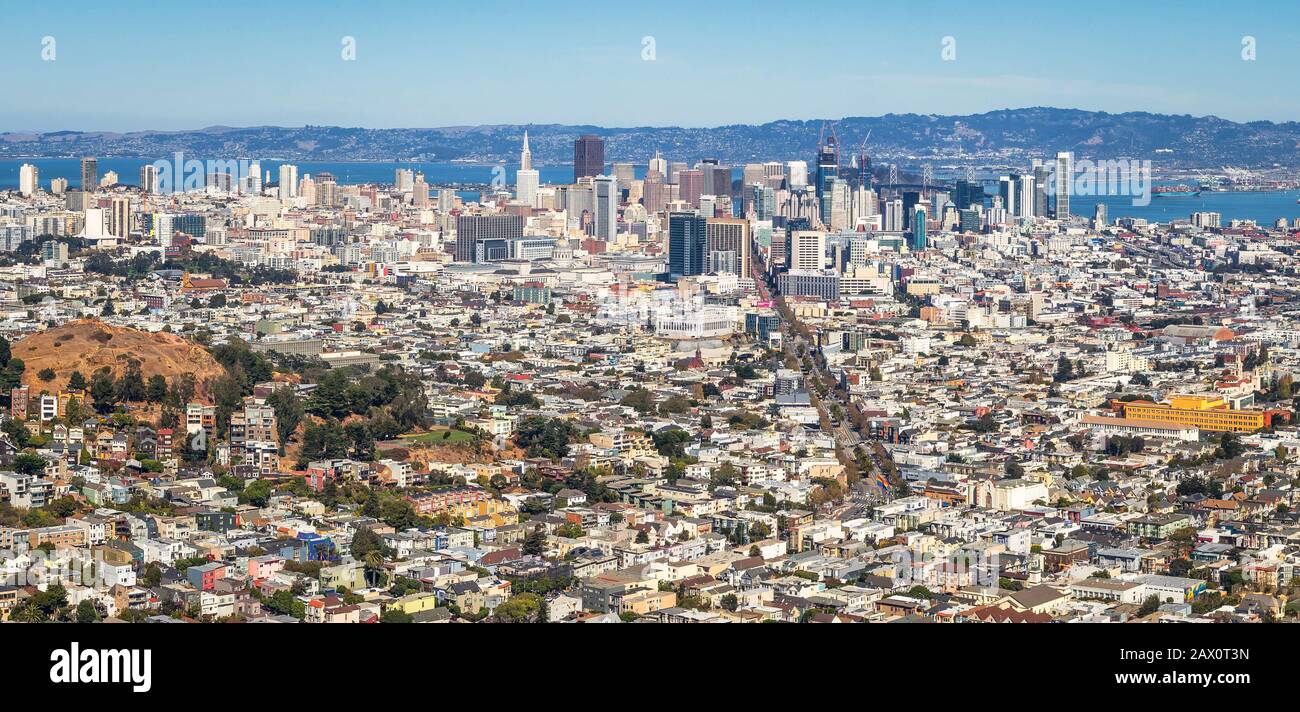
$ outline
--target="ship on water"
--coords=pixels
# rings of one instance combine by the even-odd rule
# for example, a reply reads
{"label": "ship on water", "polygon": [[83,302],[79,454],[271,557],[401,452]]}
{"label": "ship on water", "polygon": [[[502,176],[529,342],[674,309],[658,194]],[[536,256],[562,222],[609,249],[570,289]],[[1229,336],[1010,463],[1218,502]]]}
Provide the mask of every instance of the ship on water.
{"label": "ship on water", "polygon": [[1198,186],[1192,186],[1181,184],[1176,185],[1158,186],[1152,188],[1152,194],[1156,197],[1183,196],[1188,196],[1195,197],[1201,193],[1202,188]]}

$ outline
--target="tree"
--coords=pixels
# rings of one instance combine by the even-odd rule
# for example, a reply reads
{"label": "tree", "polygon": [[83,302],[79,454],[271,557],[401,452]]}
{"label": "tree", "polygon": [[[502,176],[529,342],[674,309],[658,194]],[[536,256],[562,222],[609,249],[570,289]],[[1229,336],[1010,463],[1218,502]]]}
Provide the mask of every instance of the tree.
{"label": "tree", "polygon": [[301,401],[290,386],[282,386],[274,390],[267,399],[268,404],[273,408],[275,414],[277,434],[282,445],[288,443],[294,435],[304,415],[304,409]]}
{"label": "tree", "polygon": [[384,624],[397,623],[397,624],[408,623],[413,623],[414,619],[409,613],[397,608],[388,608],[382,614],[379,621]]}
{"label": "tree", "polygon": [[20,474],[29,475],[36,475],[43,472],[48,463],[44,458],[34,454],[24,452],[17,455],[14,459],[11,466],[14,471]]}
{"label": "tree", "polygon": [[117,407],[119,395],[115,380],[110,370],[102,370],[97,372],[92,379],[90,386],[90,394],[94,402],[94,409],[101,414],[111,413]]}
{"label": "tree", "polygon": [[1146,598],[1136,614],[1140,617],[1150,615],[1158,610],[1161,604],[1159,597],[1155,593]]}
{"label": "tree", "polygon": [[537,621],[542,607],[542,599],[536,593],[524,592],[513,596],[495,609],[494,615],[498,621],[506,623],[529,623]]}
{"label": "tree", "polygon": [[162,403],[165,399],[167,395],[168,389],[166,378],[160,374],[155,374],[148,379],[145,391],[146,400],[150,403]]}
{"label": "tree", "polygon": [[38,373],[38,377],[41,381],[48,382],[54,380],[56,373],[52,368],[48,368],[41,369]]}
{"label": "tree", "polygon": [[244,488],[240,495],[240,500],[257,507],[266,507],[272,492],[271,480],[258,479]]}
{"label": "tree", "polygon": [[646,530],[642,529],[643,530],[639,530],[635,538],[635,543],[640,544],[648,544],[650,541],[649,536]]}
{"label": "tree", "polygon": [[127,403],[141,402],[145,399],[146,389],[138,361],[132,361],[128,366],[121,379],[118,380],[117,385],[120,400]]}
{"label": "tree", "polygon": [[87,382],[83,374],[79,371],[73,371],[69,378],[68,389],[78,391],[87,389]]}
{"label": "tree", "polygon": [[525,555],[538,556],[543,556],[546,548],[546,536],[544,528],[540,526],[536,526],[525,537],[522,550]]}
{"label": "tree", "polygon": [[100,621],[100,616],[98,611],[92,602],[88,599],[80,602],[77,607],[75,615],[77,623],[96,623]]}
{"label": "tree", "polygon": [[725,610],[734,612],[738,606],[738,600],[735,594],[728,593],[722,596],[720,600],[720,606]]}

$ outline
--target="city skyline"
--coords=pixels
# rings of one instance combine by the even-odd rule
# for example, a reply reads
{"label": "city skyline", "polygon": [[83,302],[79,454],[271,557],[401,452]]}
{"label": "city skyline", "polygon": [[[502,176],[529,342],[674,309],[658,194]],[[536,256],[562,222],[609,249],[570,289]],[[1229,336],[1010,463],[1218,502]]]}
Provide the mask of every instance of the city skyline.
{"label": "city skyline", "polygon": [[[35,99],[0,116],[0,131],[166,131],[216,125],[416,127],[538,122],[631,126],[721,126],[729,123],[895,113],[976,113],[1007,106],[1062,106],[1116,112],[1131,110],[1280,122],[1300,118],[1300,101],[1285,91],[1299,51],[1294,36],[1300,9],[1274,2],[1236,9],[1228,22],[1213,3],[1180,4],[1178,11],[1106,1],[1093,4],[1086,13],[1016,2],[995,14],[944,1],[920,7],[833,8],[823,13],[790,13],[776,3],[756,2],[737,9],[670,3],[652,8],[619,7],[598,15],[567,1],[540,8],[507,3],[499,14],[478,13],[467,7],[414,8],[380,2],[366,14],[318,7],[309,15],[291,6],[263,6],[245,2],[173,10],[172,24],[186,31],[154,33],[147,42],[123,43],[114,40],[149,22],[144,6],[66,9],[28,5],[12,8],[0,33],[0,57],[13,69],[13,90]],[[156,86],[199,87],[202,100],[158,103]],[[844,28],[841,57],[812,51],[827,39],[826,27]],[[781,22],[755,22],[744,34],[721,31],[748,17],[781,17]],[[691,82],[702,66],[710,68],[710,82]],[[1133,41],[1131,27],[1160,28]],[[445,92],[454,78],[457,102],[444,101]],[[676,102],[651,101],[671,91]]]}

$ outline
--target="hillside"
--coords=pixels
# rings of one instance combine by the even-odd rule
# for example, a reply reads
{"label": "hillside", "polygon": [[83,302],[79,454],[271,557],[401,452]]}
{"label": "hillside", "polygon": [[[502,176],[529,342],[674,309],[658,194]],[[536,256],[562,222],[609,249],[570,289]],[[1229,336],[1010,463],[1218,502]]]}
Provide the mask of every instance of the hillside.
{"label": "hillside", "polygon": [[[780,120],[758,125],[742,124],[713,127],[603,127],[579,125],[490,125],[466,127],[369,129],[321,126],[232,128],[216,127],[188,131],[0,133],[0,158],[78,156],[157,157],[180,151],[197,157],[244,156],[306,161],[445,161],[508,162],[516,160],[524,130],[528,130],[534,158],[539,165],[569,164],[575,137],[590,132],[606,138],[606,161],[646,162],[657,150],[672,161],[714,157],[733,165],[766,160],[812,159],[825,122],[821,120]],[[1113,113],[1031,106],[962,116],[902,114],[834,119],[845,159],[869,136],[867,149],[877,165],[887,161],[913,166],[926,162],[972,165],[1021,163],[1069,149],[1080,158],[1152,158],[1163,168],[1194,168],[1300,166],[1300,123],[1234,122],[1211,116],[1166,115],[1143,112]]]}
{"label": "hillside", "polygon": [[[88,381],[99,368],[109,366],[117,377],[124,372],[130,360],[138,360],[144,379],[160,373],[171,382],[178,374],[189,372],[194,374],[201,394],[206,380],[224,375],[225,371],[204,348],[173,334],[152,333],[108,325],[96,320],[81,320],[32,335],[12,345],[12,355],[25,363],[23,382],[37,392],[44,390],[53,392],[66,386],[73,371],[80,371]],[[53,369],[56,375],[52,382],[41,381],[37,375],[45,368]]]}

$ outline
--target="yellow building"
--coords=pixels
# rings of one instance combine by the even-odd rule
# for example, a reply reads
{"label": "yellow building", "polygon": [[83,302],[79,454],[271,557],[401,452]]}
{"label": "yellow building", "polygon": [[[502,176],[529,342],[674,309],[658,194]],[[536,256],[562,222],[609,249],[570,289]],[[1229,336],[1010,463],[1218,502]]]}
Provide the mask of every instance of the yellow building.
{"label": "yellow building", "polygon": [[1170,397],[1168,404],[1155,404],[1147,402],[1133,402],[1124,405],[1124,417],[1130,419],[1171,422],[1192,425],[1204,430],[1216,432],[1254,432],[1265,427],[1265,411],[1247,409],[1233,410],[1222,397],[1189,395],[1176,395]]}

